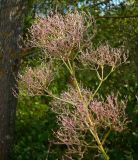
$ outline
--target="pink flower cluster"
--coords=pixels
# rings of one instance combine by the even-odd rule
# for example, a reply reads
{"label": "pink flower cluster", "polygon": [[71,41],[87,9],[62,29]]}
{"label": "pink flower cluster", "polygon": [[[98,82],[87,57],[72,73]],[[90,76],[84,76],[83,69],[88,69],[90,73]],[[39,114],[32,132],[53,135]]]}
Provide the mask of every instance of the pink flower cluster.
{"label": "pink flower cluster", "polygon": [[128,122],[127,118],[126,117],[125,110],[126,106],[125,106],[124,102],[118,102],[118,100],[116,96],[112,95],[111,96],[107,96],[107,98],[105,102],[103,101],[93,100],[90,104],[90,106],[89,106],[92,112],[91,113],[95,115],[95,125],[96,123],[97,127],[101,127],[104,128],[109,127],[116,131],[120,132],[125,129]]}
{"label": "pink flower cluster", "polygon": [[21,92],[24,93],[25,93],[31,96],[38,95],[42,94],[46,89],[53,78],[53,74],[51,68],[50,70],[50,66],[42,65],[38,67],[33,69],[32,68],[28,68],[24,74],[22,76],[20,73],[19,78],[19,87]]}
{"label": "pink flower cluster", "polygon": [[[61,94],[60,98],[64,100],[65,101],[62,101],[54,100],[51,105],[54,112],[58,114],[57,119],[58,119],[58,123],[60,127],[60,128],[55,134],[56,137],[58,141],[58,143],[65,144],[68,148],[66,156],[69,155],[71,156],[72,155],[76,154],[80,156],[81,157],[83,157],[84,151],[87,147],[89,144],[85,141],[85,137],[88,130],[88,128],[85,123],[86,119],[86,112],[84,108],[83,107],[83,101],[80,97],[76,90],[71,87],[70,87],[68,91]],[[85,99],[87,97],[88,91],[84,89],[81,90],[84,92]]]}
{"label": "pink flower cluster", "polygon": [[83,53],[79,58],[83,65],[84,64],[90,66],[97,65],[101,66],[106,65],[114,67],[116,67],[123,63],[125,63],[127,59],[127,55],[124,51],[123,48],[114,48],[110,47],[107,43],[106,45],[101,45],[96,49],[95,50],[91,48],[90,49],[88,48],[86,49],[86,53]]}
{"label": "pink flower cluster", "polygon": [[[93,144],[91,143],[89,144],[86,139],[86,134],[90,133],[90,130],[96,133],[98,129],[102,129],[106,130],[106,129],[110,128],[113,130],[120,132],[126,128],[128,121],[127,122],[127,117],[125,113],[125,109],[126,105],[122,102],[118,102],[117,96],[112,95],[107,97],[106,101],[101,101],[97,99],[92,100],[88,105],[88,103],[92,93],[91,91],[83,88],[81,88],[81,92],[82,96],[81,98],[77,91],[77,90],[71,87],[70,87],[68,91],[61,94],[60,98],[64,100],[65,101],[53,101],[52,106],[53,110],[59,115],[57,117],[60,128],[55,134],[57,138],[59,143],[67,144],[68,148],[68,152],[74,152],[81,154],[81,156],[83,155],[83,151],[88,149]],[[89,124],[88,118],[90,118],[93,125]]]}
{"label": "pink flower cluster", "polygon": [[61,59],[61,57],[65,59],[69,58],[71,55],[72,51],[77,49],[80,45],[81,40],[85,29],[83,22],[83,17],[77,12],[73,13],[67,13],[67,14],[63,16],[63,15],[57,13],[57,14],[50,16],[49,16],[46,18],[38,18],[36,21],[29,30],[29,36],[28,36],[26,44],[28,44],[28,46],[41,48],[48,56]]}

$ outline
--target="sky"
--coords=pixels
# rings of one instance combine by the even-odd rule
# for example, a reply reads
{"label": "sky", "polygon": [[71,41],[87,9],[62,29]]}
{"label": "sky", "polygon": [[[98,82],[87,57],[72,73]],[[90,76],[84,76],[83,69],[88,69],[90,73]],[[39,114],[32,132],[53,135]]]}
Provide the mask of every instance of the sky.
{"label": "sky", "polygon": [[[85,2],[78,2],[78,6],[79,8],[83,6],[84,5],[85,6],[92,5],[92,0],[88,3],[86,3],[86,0],[83,1]],[[109,3],[116,5],[120,4],[122,2],[126,0],[110,0],[111,2]],[[104,3],[105,0],[103,0]],[[101,2],[102,2],[103,1],[101,1]]]}

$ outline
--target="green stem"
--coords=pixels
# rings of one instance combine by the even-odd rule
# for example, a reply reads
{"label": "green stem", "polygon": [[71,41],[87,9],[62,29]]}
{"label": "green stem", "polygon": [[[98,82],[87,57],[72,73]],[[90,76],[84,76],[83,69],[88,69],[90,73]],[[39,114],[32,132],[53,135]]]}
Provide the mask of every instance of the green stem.
{"label": "green stem", "polygon": [[98,72],[97,73],[98,77],[100,80],[100,82],[94,93],[92,94],[89,101],[87,105],[91,104],[90,103],[93,99],[95,95],[96,95],[102,84],[110,75],[114,70],[116,68],[112,67],[110,72],[108,73],[106,77],[105,78],[103,74],[104,68],[105,67],[101,66],[102,72],[102,77],[100,76]]}
{"label": "green stem", "polygon": [[103,80],[104,81],[108,78],[115,69],[115,67],[112,67],[110,71],[107,75]]}
{"label": "green stem", "polygon": [[82,100],[84,100],[82,95],[81,92],[80,88],[75,75],[75,72],[69,60],[68,61],[68,65],[70,69],[69,71],[70,71],[71,76],[73,76],[73,79],[76,86],[76,90],[77,89],[80,96]]}
{"label": "green stem", "polygon": [[72,74],[72,70],[68,64],[67,64],[63,58],[62,59],[62,60],[65,65],[71,74]]}
{"label": "green stem", "polygon": [[102,146],[104,144],[111,131],[112,130],[111,127],[110,128],[106,134],[105,135],[102,141]]}
{"label": "green stem", "polygon": [[103,155],[105,160],[109,160],[109,157],[105,151],[102,145],[102,144],[97,145],[99,146],[99,150],[101,151]]}
{"label": "green stem", "polygon": [[93,99],[94,97],[97,93],[101,86],[103,82],[103,80],[101,80],[98,86],[95,91],[90,97],[89,102],[88,100],[87,107]]}
{"label": "green stem", "polygon": [[101,80],[97,88],[93,94],[91,98],[91,100],[92,100],[100,88],[103,82],[103,80]]}
{"label": "green stem", "polygon": [[67,103],[74,105],[75,105],[75,104],[71,102],[58,97],[55,95],[47,91],[46,91],[48,95],[48,96],[61,101]]}
{"label": "green stem", "polygon": [[[97,144],[100,151],[101,151],[102,154],[103,154],[105,160],[109,160],[109,157],[105,151],[105,150],[102,143],[100,140],[99,137],[96,131],[95,130],[93,130],[90,128],[90,131],[93,136],[95,139],[97,143]],[[93,128],[93,123],[89,117],[88,118],[90,125],[92,125],[92,128]],[[90,126],[89,126],[90,127]]]}

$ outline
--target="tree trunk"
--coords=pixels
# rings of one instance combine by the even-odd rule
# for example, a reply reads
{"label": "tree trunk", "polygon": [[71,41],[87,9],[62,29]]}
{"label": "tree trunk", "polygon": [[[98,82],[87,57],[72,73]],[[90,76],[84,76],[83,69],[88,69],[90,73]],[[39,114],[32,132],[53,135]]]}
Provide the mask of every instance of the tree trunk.
{"label": "tree trunk", "polygon": [[0,160],[10,160],[10,154],[13,142],[13,140],[15,124],[16,108],[17,100],[13,94],[13,89],[14,91],[17,87],[16,82],[16,78],[18,70],[18,59],[19,49],[17,44],[19,36],[20,32],[21,33],[22,17],[24,10],[23,0],[0,0]]}

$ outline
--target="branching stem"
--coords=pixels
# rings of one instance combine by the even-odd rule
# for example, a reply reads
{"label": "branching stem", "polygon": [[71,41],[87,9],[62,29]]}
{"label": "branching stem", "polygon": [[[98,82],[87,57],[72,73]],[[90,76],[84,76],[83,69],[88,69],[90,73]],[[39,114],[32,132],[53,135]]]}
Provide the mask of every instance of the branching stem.
{"label": "branching stem", "polygon": [[[76,88],[77,89],[81,99],[82,99],[83,103],[83,105],[87,114],[87,117],[85,123],[89,129],[91,133],[95,139],[97,143],[99,149],[103,155],[105,160],[109,160],[109,157],[105,151],[103,147],[102,143],[99,138],[97,132],[95,128],[95,125],[93,121],[93,116],[91,119],[88,109],[88,104],[86,103],[84,98],[81,92],[81,90],[75,75],[75,71],[71,64],[69,60],[68,59],[68,63],[67,64],[64,60],[63,63],[65,64],[71,75],[72,76],[73,76]],[[103,67],[101,67],[102,69],[102,79],[100,83],[92,96],[91,99],[93,99],[93,98],[96,94],[101,86],[103,82]]]}

